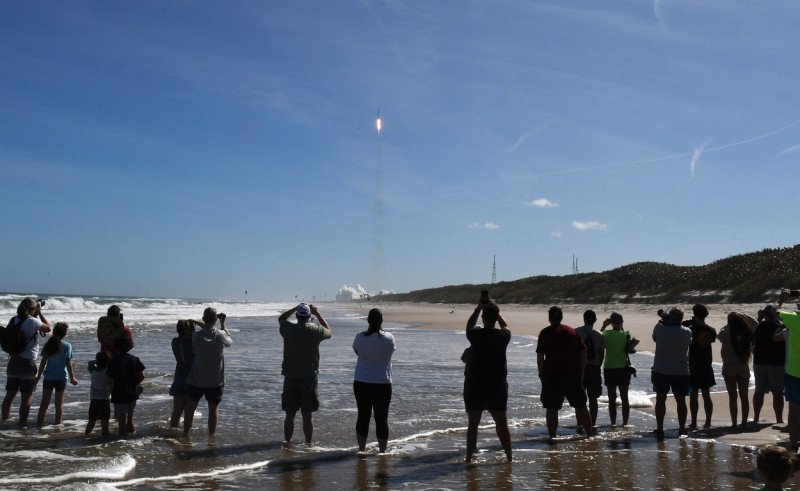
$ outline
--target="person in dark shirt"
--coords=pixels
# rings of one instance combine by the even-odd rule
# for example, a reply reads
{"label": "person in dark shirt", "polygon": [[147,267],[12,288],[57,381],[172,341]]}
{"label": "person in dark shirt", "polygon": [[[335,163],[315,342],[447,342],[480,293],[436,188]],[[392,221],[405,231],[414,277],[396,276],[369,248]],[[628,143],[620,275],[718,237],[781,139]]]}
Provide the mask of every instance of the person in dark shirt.
{"label": "person in dark shirt", "polygon": [[549,309],[548,313],[550,324],[540,332],[537,342],[537,364],[541,385],[540,399],[546,410],[546,422],[550,439],[555,438],[558,424],[558,413],[566,398],[575,411],[578,424],[583,427],[589,436],[594,434],[591,417],[587,405],[587,396],[583,386],[583,378],[587,361],[587,353],[585,343],[575,329],[561,323],[564,314],[559,307],[554,306]]}
{"label": "person in dark shirt", "polygon": [[713,405],[709,389],[716,384],[712,363],[713,359],[711,344],[716,341],[717,334],[714,328],[706,324],[705,320],[709,314],[708,308],[703,304],[698,303],[693,306],[693,318],[684,324],[692,330],[692,340],[689,347],[690,377],[691,390],[689,403],[691,419],[690,428],[697,428],[697,417],[699,409],[699,393],[702,392],[705,417],[704,428],[710,428],[712,419]]}
{"label": "person in dark shirt", "polygon": [[114,406],[114,415],[119,425],[119,435],[123,437],[136,432],[133,418],[136,402],[141,391],[139,386],[144,378],[144,366],[139,358],[129,353],[131,346],[126,337],[117,337],[114,342],[114,346],[118,353],[112,358],[107,367],[106,372],[110,378],[109,387],[111,394],[111,402]]}
{"label": "person in dark shirt", "polygon": [[784,394],[784,368],[786,357],[786,342],[781,338],[775,341],[775,333],[783,330],[779,317],[779,311],[771,304],[759,311],[758,316],[759,323],[754,333],[753,368],[755,382],[755,388],[753,398],[753,422],[757,423],[763,406],[765,393],[772,392],[773,406],[777,424],[783,424]]}
{"label": "person in dark shirt", "polygon": [[[479,304],[468,320],[466,327],[466,336],[470,343],[470,352],[466,361],[464,397],[468,420],[466,462],[471,462],[477,443],[478,427],[484,410],[488,410],[495,422],[496,431],[508,461],[512,461],[511,438],[506,415],[508,395],[506,350],[510,340],[511,333],[508,325],[502,317],[498,306],[492,300]],[[480,315],[483,321],[483,326],[475,326]]]}

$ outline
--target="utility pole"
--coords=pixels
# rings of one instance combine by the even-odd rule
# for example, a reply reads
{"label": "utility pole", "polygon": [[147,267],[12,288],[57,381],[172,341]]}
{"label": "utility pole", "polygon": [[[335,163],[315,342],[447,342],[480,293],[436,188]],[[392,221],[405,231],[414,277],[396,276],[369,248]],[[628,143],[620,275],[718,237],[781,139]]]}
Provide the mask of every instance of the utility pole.
{"label": "utility pole", "polygon": [[496,282],[496,255],[493,255],[493,262],[492,275],[492,279],[491,284],[495,284]]}

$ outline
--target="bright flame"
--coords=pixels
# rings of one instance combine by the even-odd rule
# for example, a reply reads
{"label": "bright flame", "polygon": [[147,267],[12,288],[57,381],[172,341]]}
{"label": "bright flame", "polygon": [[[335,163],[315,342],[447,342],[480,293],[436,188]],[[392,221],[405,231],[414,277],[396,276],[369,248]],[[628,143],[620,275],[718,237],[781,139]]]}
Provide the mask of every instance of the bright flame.
{"label": "bright flame", "polygon": [[379,134],[380,134],[382,127],[382,122],[380,117],[379,116],[376,120],[376,127]]}

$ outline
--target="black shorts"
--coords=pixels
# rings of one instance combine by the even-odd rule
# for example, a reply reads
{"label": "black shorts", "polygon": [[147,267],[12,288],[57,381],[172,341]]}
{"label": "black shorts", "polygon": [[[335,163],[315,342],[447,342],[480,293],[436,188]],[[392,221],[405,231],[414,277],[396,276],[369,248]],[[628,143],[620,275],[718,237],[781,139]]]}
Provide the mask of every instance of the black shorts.
{"label": "black shorts", "polygon": [[89,420],[95,420],[108,421],[110,418],[110,404],[108,399],[91,399],[89,409]]}
{"label": "black shorts", "polygon": [[564,397],[568,400],[570,406],[574,408],[586,408],[587,397],[581,379],[578,377],[563,375],[541,378],[542,387],[540,399],[544,407],[549,410],[560,410],[563,405]]}
{"label": "black shorts", "polygon": [[220,386],[208,388],[203,388],[190,385],[186,385],[186,394],[192,401],[197,402],[203,397],[205,397],[208,403],[214,404],[218,405],[222,400],[223,390],[224,386]]}
{"label": "black shorts", "polygon": [[281,396],[282,402],[282,408],[285,412],[292,413],[296,413],[298,409],[303,413],[310,413],[319,410],[319,400],[317,380],[316,376],[310,377],[285,377],[284,382],[283,391]]}
{"label": "black shorts", "polygon": [[466,411],[481,411],[485,410],[494,411],[507,411],[508,389],[507,379],[465,377],[463,394]]}
{"label": "black shorts", "polygon": [[628,387],[630,384],[631,376],[631,372],[628,367],[624,367],[620,368],[616,368],[604,369],[605,385],[608,387]]}
{"label": "black shorts", "polygon": [[704,389],[710,388],[716,384],[713,368],[712,366],[708,366],[697,369],[698,368],[693,368],[690,378],[690,384],[694,392],[697,388]]}
{"label": "black shorts", "polygon": [[592,365],[586,364],[583,381],[583,386],[589,398],[596,399],[602,395],[602,384],[601,369],[599,365]]}

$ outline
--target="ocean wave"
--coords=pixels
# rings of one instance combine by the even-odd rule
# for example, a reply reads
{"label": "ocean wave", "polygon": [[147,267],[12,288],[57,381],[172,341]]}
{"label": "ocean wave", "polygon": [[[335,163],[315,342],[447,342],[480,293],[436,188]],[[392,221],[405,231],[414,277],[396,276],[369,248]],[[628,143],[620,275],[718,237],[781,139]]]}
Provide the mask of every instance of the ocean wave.
{"label": "ocean wave", "polygon": [[[71,470],[83,462],[91,462],[91,467],[84,470],[75,470],[52,476],[30,475],[21,476],[17,474],[13,477],[0,477],[0,485],[45,484],[63,483],[80,479],[123,479],[136,465],[135,459],[127,454],[116,457],[79,457],[72,455],[62,455],[44,451],[21,451],[13,452],[18,458],[20,453],[27,452],[34,454],[29,457],[34,459],[39,464],[36,469],[51,468],[56,471],[63,470],[63,466],[55,465],[48,465],[47,461],[54,461],[69,460]],[[108,465],[97,465],[97,462],[104,462]]]}

